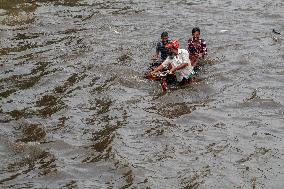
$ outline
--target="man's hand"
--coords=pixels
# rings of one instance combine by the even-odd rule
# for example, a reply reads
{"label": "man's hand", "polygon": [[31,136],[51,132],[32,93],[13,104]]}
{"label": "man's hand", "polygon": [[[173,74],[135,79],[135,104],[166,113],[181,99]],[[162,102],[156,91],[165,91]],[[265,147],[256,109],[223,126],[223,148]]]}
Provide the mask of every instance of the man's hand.
{"label": "man's hand", "polygon": [[198,58],[203,58],[203,54],[201,53],[199,53],[198,56]]}
{"label": "man's hand", "polygon": [[176,70],[173,68],[171,69],[170,69],[168,73],[170,74],[174,74]]}
{"label": "man's hand", "polygon": [[200,57],[199,58],[199,54],[195,54],[190,56],[190,60],[191,64],[193,67],[196,66],[197,62]]}
{"label": "man's hand", "polygon": [[156,73],[156,71],[152,71],[151,70],[150,75],[155,75]]}
{"label": "man's hand", "polygon": [[158,60],[158,55],[156,54],[152,56],[152,60]]}

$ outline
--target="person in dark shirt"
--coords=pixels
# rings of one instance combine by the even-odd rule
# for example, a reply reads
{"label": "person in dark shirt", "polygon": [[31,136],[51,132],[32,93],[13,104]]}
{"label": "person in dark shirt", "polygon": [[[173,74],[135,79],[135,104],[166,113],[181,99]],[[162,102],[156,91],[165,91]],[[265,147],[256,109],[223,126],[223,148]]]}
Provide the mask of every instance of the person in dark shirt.
{"label": "person in dark shirt", "polygon": [[191,37],[188,41],[188,47],[189,57],[193,66],[198,66],[198,62],[200,59],[204,59],[205,55],[207,55],[207,49],[206,42],[205,40],[200,38],[200,29],[197,27],[196,27],[192,29],[192,39]]}
{"label": "person in dark shirt", "polygon": [[156,52],[154,56],[153,54],[153,58],[155,66],[159,66],[168,56],[169,55],[169,51],[166,47],[165,49],[166,44],[168,44],[170,42],[168,34],[168,32],[162,32],[161,37],[161,41],[158,42],[156,48]]}

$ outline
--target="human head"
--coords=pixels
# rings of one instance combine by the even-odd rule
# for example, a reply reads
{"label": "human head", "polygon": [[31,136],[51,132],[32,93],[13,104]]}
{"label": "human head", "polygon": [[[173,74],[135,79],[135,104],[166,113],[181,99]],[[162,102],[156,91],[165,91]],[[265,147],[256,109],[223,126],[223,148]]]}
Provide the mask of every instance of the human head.
{"label": "human head", "polygon": [[198,27],[194,27],[192,30],[192,34],[196,33],[194,32],[199,32],[200,34],[200,28]]}
{"label": "human head", "polygon": [[192,36],[194,41],[199,41],[200,35],[200,28],[198,27],[194,27],[192,30]]}
{"label": "human head", "polygon": [[168,49],[170,50],[168,51],[175,53],[176,55],[180,46],[179,42],[177,42],[179,41],[175,39],[173,40],[167,44],[166,45],[165,47]]}
{"label": "human head", "polygon": [[168,38],[168,32],[164,31],[163,33],[162,31],[161,38],[163,41],[168,40],[169,36]]}

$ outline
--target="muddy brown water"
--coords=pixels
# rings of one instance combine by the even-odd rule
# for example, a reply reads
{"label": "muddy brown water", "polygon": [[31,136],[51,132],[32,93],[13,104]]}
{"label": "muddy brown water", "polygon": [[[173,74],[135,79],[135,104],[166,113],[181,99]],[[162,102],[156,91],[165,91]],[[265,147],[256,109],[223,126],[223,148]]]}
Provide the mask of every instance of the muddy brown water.
{"label": "muddy brown water", "polygon": [[[284,185],[284,52],[283,44],[284,32],[284,2],[280,0],[225,1],[217,0],[165,0],[155,1],[119,0],[115,1],[71,0],[48,0],[22,1],[0,0],[0,103],[0,188],[174,188],[192,189],[225,188],[265,188],[282,189]],[[191,35],[191,29],[196,26],[200,27],[202,36],[207,42],[209,53],[198,76],[200,80],[186,87],[175,89],[163,95],[158,82],[145,80],[142,75],[148,66],[161,32],[168,31],[172,39],[180,39],[182,48],[186,48],[186,41]],[[273,29],[281,34],[272,32]]]}

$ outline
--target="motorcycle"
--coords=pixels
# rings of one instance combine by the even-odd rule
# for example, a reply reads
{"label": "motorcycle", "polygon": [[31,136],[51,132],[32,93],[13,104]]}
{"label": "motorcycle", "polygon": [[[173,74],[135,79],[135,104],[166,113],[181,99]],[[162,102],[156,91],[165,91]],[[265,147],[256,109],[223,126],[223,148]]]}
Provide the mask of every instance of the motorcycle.
{"label": "motorcycle", "polygon": [[169,89],[168,85],[176,82],[176,78],[175,74],[171,73],[170,72],[168,69],[166,69],[162,71],[158,72],[154,74],[150,73],[155,69],[153,68],[157,67],[157,63],[154,62],[150,67],[145,74],[145,78],[151,80],[156,81],[160,81],[160,82],[163,92],[165,92]]}

